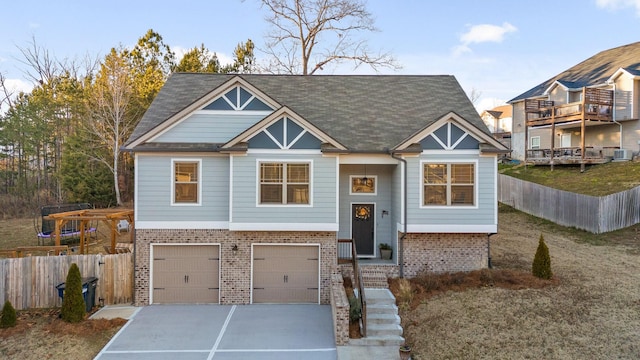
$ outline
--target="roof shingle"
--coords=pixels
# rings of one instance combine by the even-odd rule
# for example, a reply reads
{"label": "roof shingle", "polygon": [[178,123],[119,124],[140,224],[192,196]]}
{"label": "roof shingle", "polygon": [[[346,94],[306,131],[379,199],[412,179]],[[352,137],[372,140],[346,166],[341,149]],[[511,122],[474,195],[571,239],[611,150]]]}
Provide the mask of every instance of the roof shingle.
{"label": "roof shingle", "polygon": [[369,151],[378,152],[393,147],[426,126],[448,113],[453,111],[482,131],[489,133],[476,110],[454,77],[447,75],[424,76],[386,75],[309,76],[289,75],[237,75],[215,74],[176,73],[171,75],[127,142],[129,144],[165,121],[192,103],[233,78],[239,76],[283,106],[288,107],[327,134],[354,151]]}

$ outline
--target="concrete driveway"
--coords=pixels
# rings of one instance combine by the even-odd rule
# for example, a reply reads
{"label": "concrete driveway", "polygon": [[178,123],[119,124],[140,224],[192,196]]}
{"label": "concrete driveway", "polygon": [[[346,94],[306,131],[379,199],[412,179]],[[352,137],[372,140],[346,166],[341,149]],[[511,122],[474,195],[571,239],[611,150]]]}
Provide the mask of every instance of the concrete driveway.
{"label": "concrete driveway", "polygon": [[290,359],[337,360],[336,346],[334,339],[331,309],[329,305],[152,305],[140,309],[104,348],[97,356],[98,360],[123,359],[210,359],[216,360],[269,359],[286,360]]}

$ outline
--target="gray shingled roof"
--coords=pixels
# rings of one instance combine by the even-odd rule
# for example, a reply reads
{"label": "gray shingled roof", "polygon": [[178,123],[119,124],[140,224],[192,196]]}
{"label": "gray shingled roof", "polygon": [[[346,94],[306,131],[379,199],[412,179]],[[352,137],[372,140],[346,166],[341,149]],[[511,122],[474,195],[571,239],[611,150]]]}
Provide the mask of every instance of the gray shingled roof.
{"label": "gray shingled roof", "polygon": [[586,86],[591,86],[605,83],[618,69],[623,68],[633,74],[640,70],[640,42],[630,44],[603,51],[542,83],[508,101],[510,103],[529,98],[543,95],[545,90],[549,88],[556,80],[571,88],[580,88]]}
{"label": "gray shingled roof", "polygon": [[476,127],[489,134],[477,111],[453,76],[396,76],[378,75],[356,76],[308,76],[286,75],[235,75],[213,74],[174,73],[168,80],[134,131],[127,144],[137,139],[178,112],[235,76],[241,77],[282,105],[287,107],[353,151],[382,151],[393,147],[446,114],[453,111]]}

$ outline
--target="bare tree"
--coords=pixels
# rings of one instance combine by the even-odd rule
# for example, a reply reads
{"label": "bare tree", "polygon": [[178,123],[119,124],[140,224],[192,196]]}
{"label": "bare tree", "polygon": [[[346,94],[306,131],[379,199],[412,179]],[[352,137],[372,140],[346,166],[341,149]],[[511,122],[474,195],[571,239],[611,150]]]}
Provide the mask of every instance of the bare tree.
{"label": "bare tree", "polygon": [[5,76],[1,73],[0,74],[0,115],[2,112],[2,107],[6,105],[7,106],[11,106],[12,102],[13,92],[7,87],[6,80]]}
{"label": "bare tree", "polygon": [[473,87],[468,95],[469,98],[474,105],[476,105],[476,103],[480,98],[482,95],[482,91],[479,90],[474,87]]}
{"label": "bare tree", "polygon": [[110,53],[106,56],[92,86],[87,104],[87,109],[89,114],[86,124],[86,129],[87,140],[93,143],[95,149],[103,149],[107,151],[97,151],[87,154],[92,160],[101,162],[107,166],[113,174],[114,183],[117,205],[123,205],[119,181],[120,146],[131,133],[134,125],[130,111],[130,106],[134,97],[134,87],[130,69],[127,62],[122,53],[112,49]]}
{"label": "bare tree", "polygon": [[377,31],[371,14],[366,10],[364,1],[358,0],[261,0],[262,4],[269,12],[265,19],[273,27],[266,37],[266,47],[263,51],[271,57],[267,72],[311,75],[331,62],[335,64],[346,61],[353,61],[355,69],[362,64],[370,65],[375,71],[380,67],[401,68],[392,56],[384,52],[373,53],[368,47],[366,40],[355,38],[358,33]]}

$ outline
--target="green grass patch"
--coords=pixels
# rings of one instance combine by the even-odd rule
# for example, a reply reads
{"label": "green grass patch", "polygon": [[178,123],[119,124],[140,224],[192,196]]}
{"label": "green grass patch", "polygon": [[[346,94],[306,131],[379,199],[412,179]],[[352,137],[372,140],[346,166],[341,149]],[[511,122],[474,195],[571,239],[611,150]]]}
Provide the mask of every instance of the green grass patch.
{"label": "green grass patch", "polygon": [[640,162],[612,162],[604,164],[587,166],[584,172],[580,172],[580,166],[555,165],[553,172],[549,166],[541,166],[501,164],[498,169],[500,173],[553,188],[591,196],[603,196],[627,190],[640,185]]}

